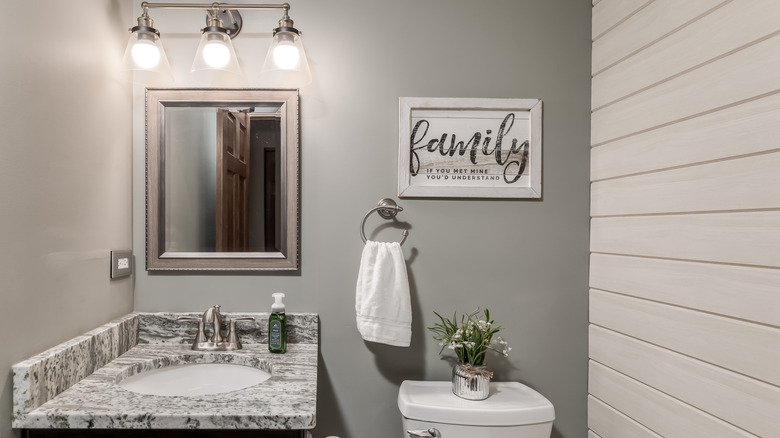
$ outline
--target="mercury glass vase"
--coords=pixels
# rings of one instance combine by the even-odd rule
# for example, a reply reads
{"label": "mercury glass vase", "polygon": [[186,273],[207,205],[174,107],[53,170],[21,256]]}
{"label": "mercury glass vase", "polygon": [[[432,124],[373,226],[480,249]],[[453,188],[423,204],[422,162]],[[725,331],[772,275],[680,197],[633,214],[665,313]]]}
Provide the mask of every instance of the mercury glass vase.
{"label": "mercury glass vase", "polygon": [[459,363],[453,368],[452,381],[452,390],[455,395],[464,399],[471,400],[484,400],[489,396],[490,386],[490,380],[492,376],[492,372],[488,371],[485,366],[472,366],[468,364]]}

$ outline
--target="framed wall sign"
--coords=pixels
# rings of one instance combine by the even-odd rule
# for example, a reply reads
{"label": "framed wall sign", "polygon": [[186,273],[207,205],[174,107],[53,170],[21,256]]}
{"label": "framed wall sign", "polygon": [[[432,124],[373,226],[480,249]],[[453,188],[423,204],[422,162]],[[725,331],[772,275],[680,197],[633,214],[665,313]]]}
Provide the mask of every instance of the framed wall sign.
{"label": "framed wall sign", "polygon": [[399,101],[399,168],[398,197],[460,197],[483,198],[541,198],[542,140],[542,101],[537,99],[435,98],[401,97]]}

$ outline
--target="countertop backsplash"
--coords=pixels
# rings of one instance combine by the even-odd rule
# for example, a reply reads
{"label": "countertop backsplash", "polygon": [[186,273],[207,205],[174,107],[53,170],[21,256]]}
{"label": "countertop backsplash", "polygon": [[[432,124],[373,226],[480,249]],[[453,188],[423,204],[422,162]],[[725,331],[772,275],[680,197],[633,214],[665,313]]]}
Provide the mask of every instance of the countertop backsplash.
{"label": "countertop backsplash", "polygon": [[[191,321],[178,322],[176,318],[180,316],[189,316],[200,317],[202,313],[138,313],[140,320],[138,336],[138,343],[192,343],[198,329],[198,323]],[[286,315],[288,343],[297,343],[318,344],[318,315],[314,313],[291,313]],[[237,330],[240,335],[241,342],[245,344],[267,344],[268,340],[267,334],[269,313],[222,313],[224,320],[241,317],[255,317],[255,323],[242,321],[237,324]]]}

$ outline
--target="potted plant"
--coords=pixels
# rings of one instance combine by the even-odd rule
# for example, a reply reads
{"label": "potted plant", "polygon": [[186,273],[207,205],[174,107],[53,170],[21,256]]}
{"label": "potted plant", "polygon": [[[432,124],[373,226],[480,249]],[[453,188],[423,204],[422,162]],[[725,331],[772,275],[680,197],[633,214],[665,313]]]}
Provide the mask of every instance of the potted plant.
{"label": "potted plant", "polygon": [[511,349],[505,340],[495,335],[502,329],[490,319],[489,309],[484,309],[484,319],[478,319],[479,309],[470,313],[462,314],[459,321],[455,312],[452,319],[444,318],[439,313],[434,312],[441,321],[428,328],[441,346],[440,354],[446,349],[454,350],[457,357],[457,363],[453,369],[453,393],[459,397],[471,400],[481,400],[487,398],[489,394],[489,384],[492,377],[492,372],[488,371],[485,364],[487,350],[491,350],[506,357]]}

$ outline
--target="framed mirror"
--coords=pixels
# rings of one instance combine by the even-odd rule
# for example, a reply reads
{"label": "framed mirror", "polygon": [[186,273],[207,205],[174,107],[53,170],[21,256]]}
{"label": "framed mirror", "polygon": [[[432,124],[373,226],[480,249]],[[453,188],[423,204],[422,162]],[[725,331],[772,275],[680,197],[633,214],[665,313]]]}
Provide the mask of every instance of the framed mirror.
{"label": "framed mirror", "polygon": [[298,90],[242,89],[146,89],[146,270],[208,270],[223,271],[298,270],[298,196],[299,164],[298,139]]}

